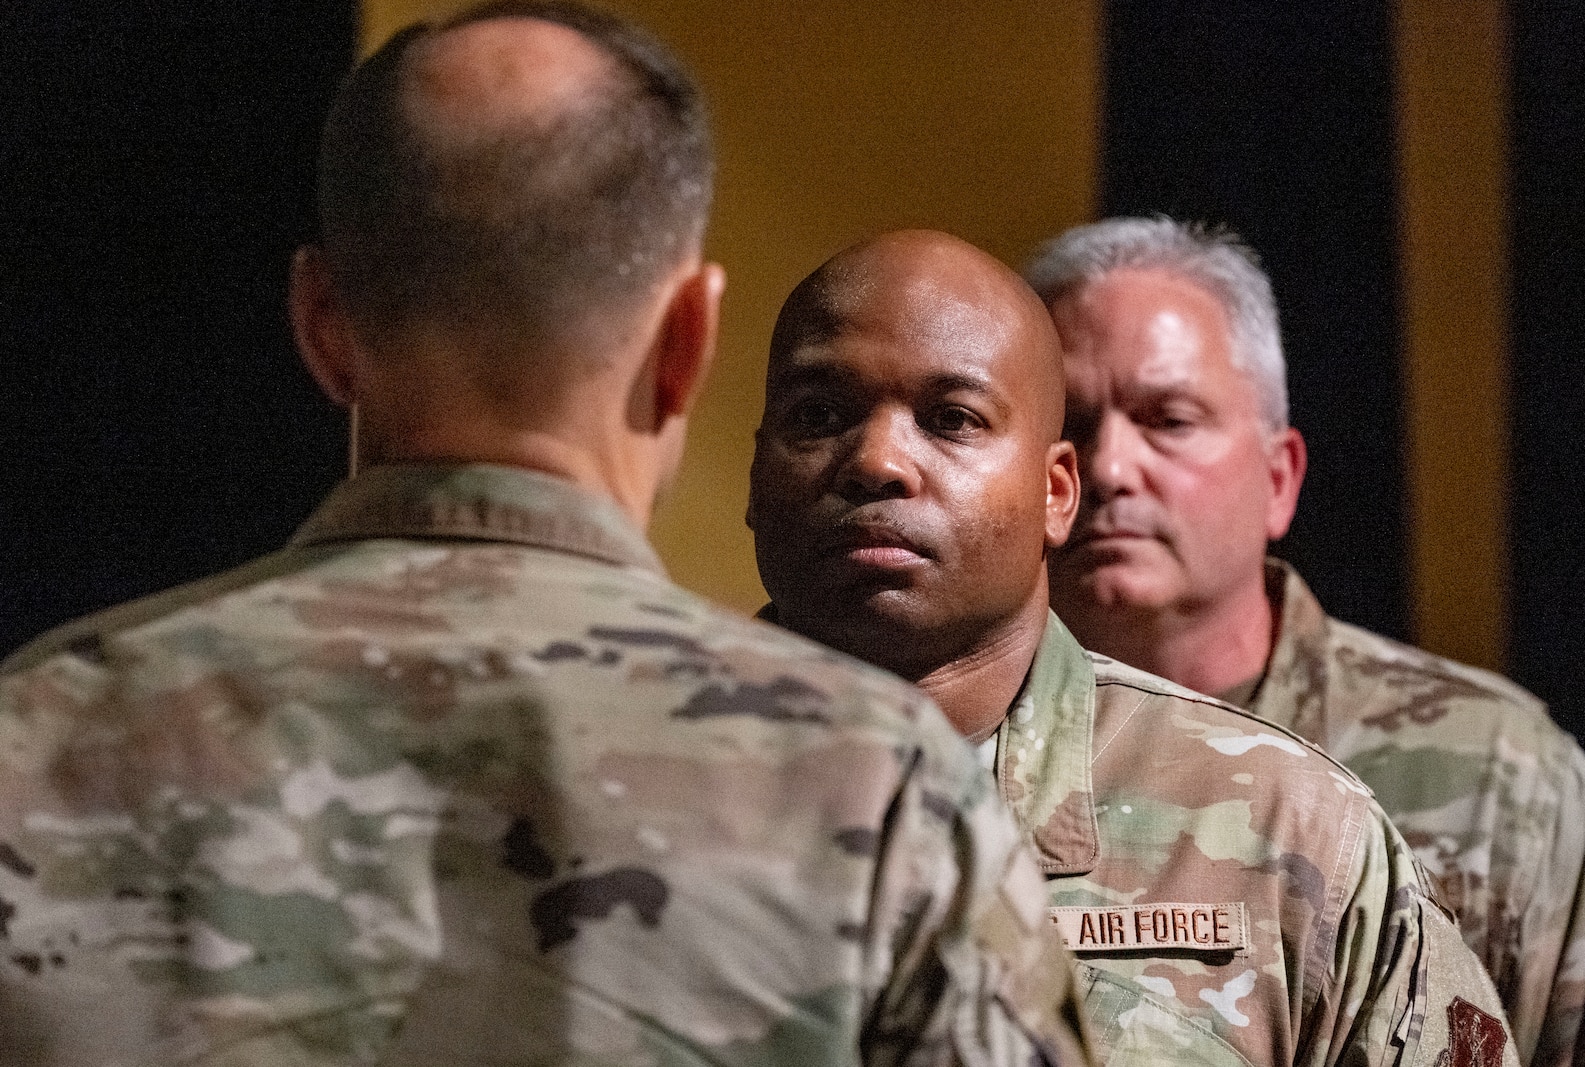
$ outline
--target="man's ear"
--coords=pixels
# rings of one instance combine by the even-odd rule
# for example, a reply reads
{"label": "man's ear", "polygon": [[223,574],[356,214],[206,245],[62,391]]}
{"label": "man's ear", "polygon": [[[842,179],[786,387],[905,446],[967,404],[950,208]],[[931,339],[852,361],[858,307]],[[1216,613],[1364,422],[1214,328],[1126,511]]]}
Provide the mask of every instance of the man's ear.
{"label": "man's ear", "polygon": [[1062,546],[1068,538],[1076,518],[1080,496],[1080,484],[1076,449],[1071,442],[1063,440],[1050,445],[1047,454],[1046,542],[1048,548],[1054,549]]}
{"label": "man's ear", "polygon": [[677,286],[664,312],[656,339],[655,366],[656,381],[654,411],[657,429],[671,418],[687,416],[700,392],[715,354],[721,301],[725,283],[724,269],[717,263],[704,263]]}
{"label": "man's ear", "polygon": [[1307,449],[1301,434],[1294,427],[1287,427],[1272,438],[1268,451],[1268,474],[1271,480],[1272,495],[1268,504],[1266,520],[1266,535],[1268,540],[1276,541],[1286,534],[1294,515],[1307,464]]}
{"label": "man's ear", "polygon": [[338,406],[347,407],[356,400],[356,371],[358,343],[339,299],[334,290],[322,251],[317,246],[305,245],[297,250],[293,258],[289,283],[288,308],[295,342],[301,358],[325,394]]}

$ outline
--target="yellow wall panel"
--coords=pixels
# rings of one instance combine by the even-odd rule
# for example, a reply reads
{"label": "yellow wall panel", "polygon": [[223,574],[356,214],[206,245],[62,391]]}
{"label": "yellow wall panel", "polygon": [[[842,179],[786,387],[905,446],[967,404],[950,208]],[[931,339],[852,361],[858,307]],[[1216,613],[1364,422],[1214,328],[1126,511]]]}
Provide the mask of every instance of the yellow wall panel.
{"label": "yellow wall panel", "polygon": [[1506,633],[1507,326],[1506,30],[1502,0],[1399,0],[1396,26],[1401,190],[1401,240],[1411,567],[1417,642],[1436,653],[1500,670]]}
{"label": "yellow wall panel", "polygon": [[[682,55],[709,93],[720,158],[717,204],[708,250],[729,272],[721,347],[716,370],[695,417],[685,466],[651,532],[675,579],[706,595],[750,612],[764,602],[743,520],[753,433],[761,406],[766,347],[779,304],[797,281],[838,249],[868,234],[909,225],[951,231],[1016,265],[1047,235],[1090,218],[1097,196],[1100,0],[958,0],[952,2],[817,0],[775,5],[749,0],[685,3],[668,0],[625,0],[607,6],[646,25]],[[364,0],[364,50],[368,51],[413,19],[443,15],[463,6],[447,0]]]}

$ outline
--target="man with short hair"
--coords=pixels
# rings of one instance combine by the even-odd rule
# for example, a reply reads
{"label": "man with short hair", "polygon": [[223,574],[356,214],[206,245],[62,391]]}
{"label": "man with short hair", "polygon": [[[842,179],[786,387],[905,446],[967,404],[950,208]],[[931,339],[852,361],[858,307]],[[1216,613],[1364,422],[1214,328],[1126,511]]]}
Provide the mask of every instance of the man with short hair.
{"label": "man with short hair", "polygon": [[329,395],[362,411],[364,472],[337,488],[286,549],[228,574],[112,611],[47,636],[11,661],[0,685],[0,1062],[17,1065],[602,1064],[1084,1064],[1067,958],[1044,922],[1038,871],[970,753],[933,705],[891,677],[709,605],[668,583],[641,530],[681,454],[687,415],[713,351],[723,272],[700,258],[713,163],[699,96],[673,58],[626,23],[568,3],[494,3],[441,27],[406,30],[353,74],[338,96],[321,151],[322,245],[298,254],[291,306],[301,353]]}
{"label": "man with short hair", "polygon": [[1560,1064],[1575,1056],[1585,989],[1585,757],[1534,697],[1496,675],[1447,661],[1329,618],[1294,569],[1266,556],[1268,542],[1286,533],[1306,465],[1303,439],[1288,423],[1283,357],[1272,290],[1253,253],[1233,237],[1165,219],[1118,218],[1071,230],[1042,249],[1025,274],[1047,303],[1064,347],[1069,437],[1078,446],[1085,491],[1074,536],[1051,560],[1052,604],[1085,646],[1242,706],[1321,745],[1361,776],[1426,866],[1501,993],[1524,1062]]}
{"label": "man with short hair", "polygon": [[1080,498],[1074,449],[1061,439],[1063,378],[1057,337],[1040,301],[1012,271],[982,252],[943,234],[913,231],[882,236],[841,253],[796,287],[773,332],[763,421],[757,435],[748,519],[775,621],[918,682],[980,751],[1033,842],[1045,871],[1052,918],[1081,960],[1086,1012],[1110,1063],[1270,1064],[1516,1064],[1491,986],[1449,919],[1431,902],[1411,854],[1354,776],[1294,735],[1211,699],[1082,650],[1048,606],[1046,552],[1065,541]]}

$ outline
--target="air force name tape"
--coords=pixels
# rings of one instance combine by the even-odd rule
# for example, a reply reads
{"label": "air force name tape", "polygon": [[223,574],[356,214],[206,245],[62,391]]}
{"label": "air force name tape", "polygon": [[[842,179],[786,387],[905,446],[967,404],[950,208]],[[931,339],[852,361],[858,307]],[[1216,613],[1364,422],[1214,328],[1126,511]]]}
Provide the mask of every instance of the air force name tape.
{"label": "air force name tape", "polygon": [[1163,950],[1202,952],[1245,952],[1251,946],[1243,902],[1213,904],[1161,903],[1107,907],[1051,907],[1048,912],[1070,950],[1076,953]]}

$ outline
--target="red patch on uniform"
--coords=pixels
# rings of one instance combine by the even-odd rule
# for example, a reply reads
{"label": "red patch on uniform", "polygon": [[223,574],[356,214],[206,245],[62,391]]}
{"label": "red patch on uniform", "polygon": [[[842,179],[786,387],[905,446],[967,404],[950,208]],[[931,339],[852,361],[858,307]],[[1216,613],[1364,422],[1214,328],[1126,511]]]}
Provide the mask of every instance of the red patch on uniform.
{"label": "red patch on uniform", "polygon": [[1501,1067],[1507,1034],[1502,1021],[1460,997],[1455,997],[1447,1009],[1450,1029],[1450,1043],[1446,1062],[1448,1067]]}

